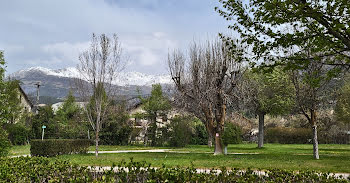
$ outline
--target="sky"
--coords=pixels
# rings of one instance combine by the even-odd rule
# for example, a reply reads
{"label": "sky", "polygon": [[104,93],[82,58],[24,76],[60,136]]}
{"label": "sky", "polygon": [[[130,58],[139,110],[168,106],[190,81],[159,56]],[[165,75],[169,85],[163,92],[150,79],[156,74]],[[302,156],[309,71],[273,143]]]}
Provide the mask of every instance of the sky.
{"label": "sky", "polygon": [[89,42],[93,33],[100,34],[104,33],[110,36],[115,33],[118,35],[125,57],[128,61],[124,71],[135,71],[150,74],[168,74],[166,60],[169,51],[176,49],[184,50],[194,41],[200,41],[208,39],[215,39],[219,32],[225,33],[229,31],[227,27],[228,23],[214,11],[215,6],[219,5],[218,0],[30,0],[0,0],[0,50],[4,50],[8,74],[19,70],[39,66],[54,69],[59,69],[69,67],[75,67],[79,62],[78,55],[89,47]]}

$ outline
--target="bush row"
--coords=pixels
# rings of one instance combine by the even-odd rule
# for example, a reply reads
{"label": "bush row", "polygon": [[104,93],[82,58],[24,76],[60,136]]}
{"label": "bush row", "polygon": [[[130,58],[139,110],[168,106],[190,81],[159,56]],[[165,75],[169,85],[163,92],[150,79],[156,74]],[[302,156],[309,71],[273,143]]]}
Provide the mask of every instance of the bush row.
{"label": "bush row", "polygon": [[280,127],[277,127],[273,128],[267,128],[265,131],[265,141],[268,143],[272,143],[291,144],[302,144],[311,143],[312,135],[312,130],[307,128],[290,128]]}
{"label": "bush row", "polygon": [[[301,144],[312,143],[312,130],[309,128],[291,128],[279,127],[276,127],[272,128],[267,128],[265,131],[265,142],[270,143],[292,144]],[[336,134],[332,135],[329,134],[325,131],[318,131],[318,142],[321,144],[349,144],[350,142],[350,135],[345,133],[346,132],[340,132]]]}
{"label": "bush row", "polygon": [[30,150],[32,156],[44,156],[48,157],[63,154],[85,153],[86,153],[89,147],[92,143],[90,140],[84,139],[46,139],[44,140],[31,140],[31,146]]}
{"label": "bush row", "polygon": [[195,168],[168,168],[164,167],[158,168],[153,168],[148,164],[144,162],[133,162],[132,159],[130,163],[120,162],[117,166],[113,165],[111,170],[104,170],[99,168],[79,166],[68,162],[55,159],[50,159],[42,157],[21,157],[17,158],[0,158],[0,180],[4,182],[91,182],[216,182],[302,182],[347,182],[348,180],[337,178],[326,173],[320,174],[315,172],[305,171],[294,172],[275,169],[265,171],[265,173],[259,173],[249,169],[243,171],[239,169],[228,170],[223,168],[220,171],[214,170],[198,173]]}

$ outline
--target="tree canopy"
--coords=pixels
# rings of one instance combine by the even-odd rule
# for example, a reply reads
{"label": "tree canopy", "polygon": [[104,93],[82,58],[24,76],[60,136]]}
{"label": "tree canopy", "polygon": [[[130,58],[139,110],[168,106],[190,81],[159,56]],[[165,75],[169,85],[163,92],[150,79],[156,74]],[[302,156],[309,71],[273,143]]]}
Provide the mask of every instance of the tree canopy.
{"label": "tree canopy", "polygon": [[[242,42],[250,48],[246,52],[249,58],[255,60],[253,64],[263,61],[262,65],[277,65],[291,54],[294,57],[303,51],[299,48],[307,44],[315,45],[315,52],[320,53],[314,57],[322,58],[328,56],[332,56],[331,59],[323,60],[323,64],[347,66],[350,67],[350,57],[349,53],[350,49],[350,2],[346,0],[251,0],[247,1],[237,0],[219,0],[222,6],[214,8],[220,15],[232,23],[229,27],[238,33],[242,39]],[[303,66],[309,64],[309,62],[287,59],[288,63],[293,65],[293,67]]]}
{"label": "tree canopy", "polygon": [[247,95],[245,101],[247,106],[245,107],[253,113],[257,114],[260,112],[267,114],[276,115],[280,115],[288,113],[294,105],[294,94],[295,96],[294,88],[290,80],[289,75],[280,68],[276,68],[270,73],[264,73],[249,71],[245,73],[245,86],[242,86],[246,89],[243,92]]}

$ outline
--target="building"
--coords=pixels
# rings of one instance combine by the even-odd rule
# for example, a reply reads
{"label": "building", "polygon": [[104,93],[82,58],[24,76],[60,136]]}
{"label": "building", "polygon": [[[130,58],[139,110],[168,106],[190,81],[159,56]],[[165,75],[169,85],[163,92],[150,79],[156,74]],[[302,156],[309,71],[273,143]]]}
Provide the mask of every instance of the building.
{"label": "building", "polygon": [[23,112],[33,112],[34,108],[34,106],[31,101],[30,101],[28,97],[24,91],[21,86],[18,87],[19,93],[20,104],[23,108]]}

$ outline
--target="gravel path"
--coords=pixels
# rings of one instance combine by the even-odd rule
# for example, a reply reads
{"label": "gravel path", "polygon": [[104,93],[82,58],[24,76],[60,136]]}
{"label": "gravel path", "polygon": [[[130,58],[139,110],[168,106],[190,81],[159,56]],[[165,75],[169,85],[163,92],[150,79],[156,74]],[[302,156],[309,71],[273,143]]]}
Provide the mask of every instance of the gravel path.
{"label": "gravel path", "polygon": [[[193,153],[200,153],[211,154],[214,152],[198,152],[182,151],[178,151],[171,149],[152,149],[150,150],[125,150],[107,151],[100,151],[98,152],[102,154],[109,153],[142,153],[146,152],[153,153],[162,153],[166,152],[173,153],[186,153],[184,154]],[[258,153],[227,153],[230,154],[240,155],[245,154],[260,154]],[[95,153],[95,151],[88,151],[88,153]]]}

